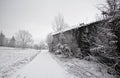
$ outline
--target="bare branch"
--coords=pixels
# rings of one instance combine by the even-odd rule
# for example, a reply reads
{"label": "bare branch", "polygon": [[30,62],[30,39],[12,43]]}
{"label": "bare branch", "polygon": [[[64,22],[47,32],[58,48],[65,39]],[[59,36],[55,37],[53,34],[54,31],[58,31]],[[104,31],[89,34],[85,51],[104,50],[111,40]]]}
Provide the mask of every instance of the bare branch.
{"label": "bare branch", "polygon": [[54,23],[52,24],[53,26],[53,30],[56,31],[61,31],[63,29],[67,28],[68,26],[64,21],[64,17],[60,14],[54,18]]}
{"label": "bare branch", "polygon": [[20,30],[16,35],[17,44],[21,47],[24,48],[26,47],[33,42],[32,37],[32,36],[29,32],[24,30]]}

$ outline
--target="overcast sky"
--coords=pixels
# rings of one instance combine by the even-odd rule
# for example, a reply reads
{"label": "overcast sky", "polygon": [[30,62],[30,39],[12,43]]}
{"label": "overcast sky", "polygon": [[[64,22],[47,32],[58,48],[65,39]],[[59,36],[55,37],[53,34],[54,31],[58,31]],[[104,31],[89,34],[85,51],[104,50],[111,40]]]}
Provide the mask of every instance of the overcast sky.
{"label": "overcast sky", "polygon": [[2,31],[6,36],[10,38],[13,35],[18,31],[24,29],[24,30],[28,30],[32,35],[35,40],[37,41],[45,38],[46,35],[50,32],[51,32],[52,28],[52,24],[54,20],[54,17],[58,15],[59,13],[63,15],[64,17],[65,22],[69,24],[70,26],[75,25],[79,23],[85,22],[86,23],[90,22],[95,21],[95,18],[96,14],[100,14],[100,11],[96,9],[97,4],[101,4],[105,2],[105,0],[0,0],[0,31]]}

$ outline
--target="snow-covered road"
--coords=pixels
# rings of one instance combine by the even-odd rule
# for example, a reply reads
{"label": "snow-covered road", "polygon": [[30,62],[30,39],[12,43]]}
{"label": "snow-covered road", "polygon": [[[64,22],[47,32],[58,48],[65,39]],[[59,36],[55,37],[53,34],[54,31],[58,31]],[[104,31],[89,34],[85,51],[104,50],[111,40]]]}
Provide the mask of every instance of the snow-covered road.
{"label": "snow-covered road", "polygon": [[50,54],[47,50],[45,50],[41,51],[41,52],[34,60],[24,67],[22,68],[24,69],[22,69],[10,78],[74,78],[74,77],[65,71],[56,61],[52,58]]}

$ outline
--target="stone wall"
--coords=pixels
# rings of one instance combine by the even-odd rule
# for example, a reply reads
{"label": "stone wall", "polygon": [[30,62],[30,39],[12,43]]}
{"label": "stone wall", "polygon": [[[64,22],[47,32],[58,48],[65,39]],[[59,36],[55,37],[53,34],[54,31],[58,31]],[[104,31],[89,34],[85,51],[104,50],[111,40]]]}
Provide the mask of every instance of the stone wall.
{"label": "stone wall", "polygon": [[[83,58],[90,55],[97,58],[97,62],[99,62],[103,64],[105,64],[115,70],[119,73],[120,73],[120,71],[118,71],[118,69],[120,70],[120,39],[120,17],[114,17],[116,18],[112,18],[105,20],[99,21],[88,24],[81,27],[79,27],[62,32],[58,33],[53,35],[53,49],[57,48],[55,47],[58,43],[67,44],[70,48],[72,52],[74,57],[79,57],[83,56]],[[52,51],[55,52],[55,51],[56,50]]]}
{"label": "stone wall", "polygon": [[[115,53],[112,52],[116,52],[116,47],[120,45],[117,45],[119,41],[119,35],[116,35],[113,31],[110,26],[112,24],[107,21],[111,21],[109,20],[101,20],[103,21],[99,21],[88,24],[81,27],[79,27],[72,29],[62,32],[58,33],[53,35],[53,46],[54,50],[56,47],[55,47],[58,43],[67,44],[70,48],[73,54],[74,54],[78,53],[78,49],[80,53],[81,52],[85,55],[91,55],[102,54],[108,56],[110,52],[111,53],[114,53],[109,56],[110,57],[115,56]],[[114,31],[118,33],[120,31]],[[114,22],[113,20],[112,22]],[[97,53],[98,52],[100,53]]]}
{"label": "stone wall", "polygon": [[[78,50],[84,52],[85,52],[86,55],[88,51],[89,54],[90,49],[94,47],[95,46],[97,46],[93,43],[97,41],[94,40],[95,36],[97,40],[98,37],[97,36],[98,32],[97,34],[97,26],[101,27],[100,26],[100,24],[104,22],[100,21],[97,21],[99,22],[95,22],[81,27],[76,28],[69,30],[59,33],[53,35],[53,46],[54,50],[56,47],[55,46],[59,43],[66,44],[70,47],[73,54],[79,53],[78,52]],[[62,35],[64,37],[65,38],[61,39]]]}

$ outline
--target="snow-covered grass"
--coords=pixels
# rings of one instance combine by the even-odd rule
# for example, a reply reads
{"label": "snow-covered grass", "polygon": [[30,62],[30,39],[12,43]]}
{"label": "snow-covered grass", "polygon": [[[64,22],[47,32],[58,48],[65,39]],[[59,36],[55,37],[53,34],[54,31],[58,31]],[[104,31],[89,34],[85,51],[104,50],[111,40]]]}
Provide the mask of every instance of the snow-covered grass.
{"label": "snow-covered grass", "polygon": [[59,63],[71,74],[72,74],[80,78],[118,78],[114,76],[107,73],[107,71],[106,66],[105,66],[101,64],[89,61],[77,59],[78,58],[63,58],[62,56],[58,55],[53,55],[53,59],[54,57],[58,62]]}
{"label": "snow-covered grass", "polygon": [[26,64],[30,62],[30,61],[40,52],[33,49],[24,49],[14,48],[4,47],[0,47],[0,78],[8,78],[17,71],[21,68]]}

